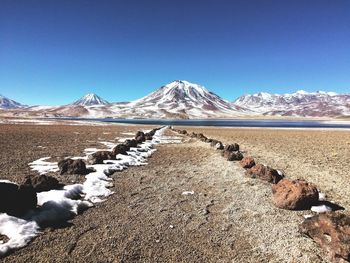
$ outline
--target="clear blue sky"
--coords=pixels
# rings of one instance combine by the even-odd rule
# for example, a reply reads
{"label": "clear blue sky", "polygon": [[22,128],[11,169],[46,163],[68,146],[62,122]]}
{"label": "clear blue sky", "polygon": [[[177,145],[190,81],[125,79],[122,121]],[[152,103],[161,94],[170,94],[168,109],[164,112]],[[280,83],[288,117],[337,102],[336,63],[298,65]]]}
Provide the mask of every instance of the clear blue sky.
{"label": "clear blue sky", "polygon": [[176,79],[182,79],[201,84],[229,101],[243,94],[261,91],[279,93],[290,92],[302,89],[309,91],[323,90],[350,93],[350,0],[225,0],[147,0],[100,1],[84,0],[44,0],[40,1],[24,0],[0,0],[0,93],[23,103],[52,105],[68,103],[89,92],[94,92],[110,101],[127,101],[139,98],[159,87]]}

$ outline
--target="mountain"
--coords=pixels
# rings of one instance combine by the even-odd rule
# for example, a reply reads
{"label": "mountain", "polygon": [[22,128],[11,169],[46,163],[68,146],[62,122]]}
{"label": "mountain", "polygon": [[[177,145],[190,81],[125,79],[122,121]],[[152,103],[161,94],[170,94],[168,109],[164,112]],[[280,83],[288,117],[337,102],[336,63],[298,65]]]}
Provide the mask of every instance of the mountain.
{"label": "mountain", "polygon": [[309,93],[301,90],[291,94],[272,94],[262,92],[250,95],[243,95],[233,102],[229,102],[223,99],[214,93],[209,91],[203,86],[183,80],[176,80],[157,89],[153,92],[142,98],[131,102],[110,103],[95,94],[88,94],[72,104],[60,106],[37,106],[27,107],[4,97],[0,96],[0,111],[2,116],[35,117],[58,117],[123,118],[192,119],[219,118],[231,118],[249,116],[270,116],[330,117],[350,116],[350,94],[339,94],[332,92],[325,92],[321,91]]}
{"label": "mountain", "polygon": [[102,105],[106,105],[110,104],[109,102],[103,99],[97,95],[93,93],[90,93],[82,97],[78,100],[71,104],[72,105],[89,106]]}
{"label": "mountain", "polygon": [[241,115],[243,111],[242,107],[238,106],[233,106],[227,101],[215,94],[209,91],[203,86],[182,80],[177,80],[161,87],[155,91],[144,97],[135,101],[126,104],[124,109],[119,108],[121,114],[136,117],[161,118],[202,118],[228,116],[234,116]]}
{"label": "mountain", "polygon": [[346,116],[350,116],[350,94],[339,94],[332,92],[319,91],[310,93],[302,90],[296,92],[291,94],[273,94],[261,92],[251,95],[243,95],[233,102],[233,106],[239,106],[247,108],[256,114],[270,115],[293,116],[316,117],[325,117]]}
{"label": "mountain", "polygon": [[1,95],[0,96],[0,109],[10,109],[23,108],[27,106],[22,104],[21,104],[15,101]]}

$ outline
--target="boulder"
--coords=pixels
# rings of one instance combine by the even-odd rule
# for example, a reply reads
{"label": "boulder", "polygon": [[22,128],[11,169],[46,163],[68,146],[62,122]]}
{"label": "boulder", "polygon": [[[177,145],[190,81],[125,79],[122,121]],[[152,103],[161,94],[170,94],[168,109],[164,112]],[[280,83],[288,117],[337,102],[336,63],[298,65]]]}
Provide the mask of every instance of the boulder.
{"label": "boulder", "polygon": [[25,178],[24,185],[28,185],[32,186],[35,191],[38,192],[49,191],[53,189],[58,189],[60,186],[59,181],[55,178],[54,177],[43,174],[39,174],[41,175],[37,175],[27,176]]}
{"label": "boulder", "polygon": [[255,164],[254,158],[250,156],[246,156],[248,157],[244,157],[240,162],[240,165],[244,168],[252,168]]}
{"label": "boulder", "polygon": [[215,146],[219,143],[221,143],[221,142],[215,139],[212,139],[210,143],[211,148],[212,147],[217,147]]}
{"label": "boulder", "polygon": [[252,178],[258,178],[274,184],[278,183],[283,177],[283,176],[278,173],[277,170],[271,168],[267,166],[260,164],[258,164],[254,166],[246,171],[246,175]]}
{"label": "boulder", "polygon": [[141,143],[145,141],[146,140],[144,132],[140,131],[138,131],[135,136],[135,141],[136,139],[137,143]]}
{"label": "boulder", "polygon": [[336,212],[336,213],[319,214],[305,220],[299,227],[299,231],[313,239],[317,243],[324,249],[328,252],[330,257],[333,262],[350,262],[350,216],[345,214]]}
{"label": "boulder", "polygon": [[115,160],[116,156],[113,152],[109,151],[99,151],[89,155],[88,158],[88,163],[92,165],[95,164],[103,164],[103,161],[106,160]]}
{"label": "boulder", "polygon": [[129,151],[130,147],[137,147],[137,143],[138,144],[136,140],[134,139],[127,139],[123,144],[127,146]]}
{"label": "boulder", "polygon": [[146,133],[145,136],[145,140],[152,140],[153,138],[153,137],[150,133]]}
{"label": "boulder", "polygon": [[279,208],[291,210],[297,210],[310,209],[314,205],[318,203],[319,195],[316,186],[303,180],[297,180],[283,179],[276,184],[272,186],[272,190],[273,196],[272,198],[273,204]]}
{"label": "boulder", "polygon": [[13,216],[20,216],[24,214],[28,211],[36,208],[37,204],[37,197],[36,193],[34,189],[31,185],[18,185],[13,183],[9,183],[1,182],[0,185],[0,213],[6,213]]}
{"label": "boulder", "polygon": [[221,143],[223,142],[218,141],[220,142],[217,142],[216,146],[215,144],[215,149],[219,150],[223,150],[224,148],[223,144]]}
{"label": "boulder", "polygon": [[77,160],[69,159],[65,159],[58,162],[58,164],[59,170],[61,175],[64,174],[79,174],[84,175],[88,173],[89,172],[86,168],[85,162],[81,159],[75,159]]}
{"label": "boulder", "polygon": [[236,143],[232,144],[229,144],[225,146],[224,150],[232,152],[233,151],[239,151],[239,145]]}
{"label": "boulder", "polygon": [[148,135],[154,136],[156,131],[159,129],[153,129],[147,133],[150,134]]}
{"label": "boulder", "polygon": [[227,156],[227,160],[230,161],[239,161],[243,159],[243,156],[241,152],[237,151],[238,152],[228,152]]}
{"label": "boulder", "polygon": [[115,157],[118,153],[119,154],[127,155],[127,151],[131,148],[129,147],[128,147],[124,144],[119,144],[115,146],[112,151],[112,152]]}

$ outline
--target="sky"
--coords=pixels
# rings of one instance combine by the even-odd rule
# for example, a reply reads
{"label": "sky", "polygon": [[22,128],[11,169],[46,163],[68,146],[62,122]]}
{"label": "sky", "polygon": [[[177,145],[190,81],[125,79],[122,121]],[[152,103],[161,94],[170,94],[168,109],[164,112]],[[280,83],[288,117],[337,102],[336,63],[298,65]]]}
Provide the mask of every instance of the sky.
{"label": "sky", "polygon": [[320,90],[350,93],[350,0],[200,0],[147,0],[94,0],[0,0],[0,94],[30,105],[56,105],[69,103],[92,91],[111,102],[126,101],[137,99],[174,80],[180,79],[200,84],[227,100],[231,101],[244,94],[257,92],[290,93],[299,90],[313,91]]}

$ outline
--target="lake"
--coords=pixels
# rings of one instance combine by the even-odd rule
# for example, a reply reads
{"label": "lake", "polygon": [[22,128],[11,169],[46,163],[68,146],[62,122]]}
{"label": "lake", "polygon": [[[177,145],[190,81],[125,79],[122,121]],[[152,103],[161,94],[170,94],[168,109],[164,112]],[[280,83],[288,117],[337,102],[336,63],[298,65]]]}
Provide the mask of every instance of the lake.
{"label": "lake", "polygon": [[102,119],[73,118],[66,118],[64,119],[73,120],[96,121],[115,123],[134,124],[163,125],[186,126],[206,126],[229,127],[243,127],[286,128],[341,128],[350,129],[350,121],[342,121],[336,122],[328,121],[306,120],[257,120],[235,119],[208,119],[204,120],[194,119],[189,120],[161,119],[114,119],[110,118]]}

